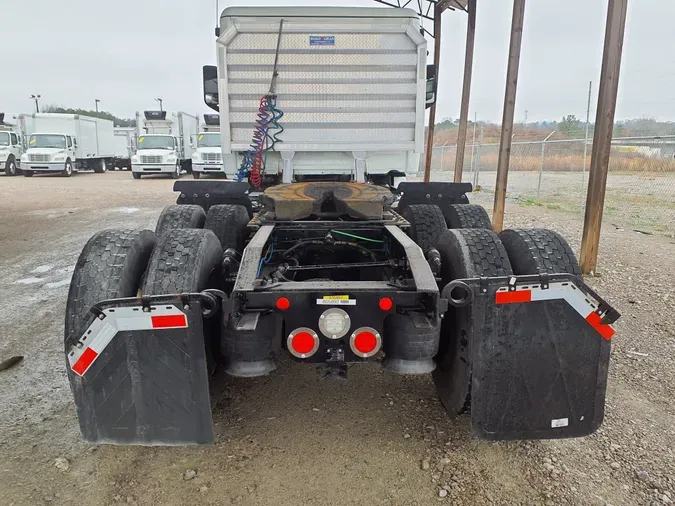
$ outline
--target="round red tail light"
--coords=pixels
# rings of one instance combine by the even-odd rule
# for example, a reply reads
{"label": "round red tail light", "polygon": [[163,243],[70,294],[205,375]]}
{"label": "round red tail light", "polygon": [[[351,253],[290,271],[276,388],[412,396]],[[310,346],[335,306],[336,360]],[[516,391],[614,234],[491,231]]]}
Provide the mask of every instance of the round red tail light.
{"label": "round red tail light", "polygon": [[306,328],[298,328],[289,334],[287,341],[287,347],[289,352],[297,358],[307,358],[313,355],[319,349],[319,337],[312,329]]}
{"label": "round red tail light", "polygon": [[375,355],[380,350],[382,342],[380,334],[374,329],[367,327],[362,327],[353,332],[350,338],[350,346],[354,354],[362,358],[367,358]]}
{"label": "round red tail light", "polygon": [[380,309],[384,311],[388,311],[392,309],[393,305],[393,303],[392,299],[388,297],[384,297],[379,300],[379,305]]}
{"label": "round red tail light", "polygon": [[290,302],[288,298],[284,297],[279,297],[281,298],[277,299],[276,304],[277,309],[284,311],[290,308]]}

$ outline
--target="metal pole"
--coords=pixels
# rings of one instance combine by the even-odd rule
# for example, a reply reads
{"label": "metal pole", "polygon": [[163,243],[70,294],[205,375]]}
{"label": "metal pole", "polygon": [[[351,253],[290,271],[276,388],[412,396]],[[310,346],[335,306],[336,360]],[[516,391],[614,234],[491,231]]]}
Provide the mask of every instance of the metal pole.
{"label": "metal pole", "polygon": [[476,20],[476,0],[469,0],[467,7],[468,11],[467,33],[464,74],[458,135],[455,165],[454,172],[454,182],[459,183],[462,181],[462,176],[466,141],[469,106],[473,63]]}
{"label": "metal pole", "polygon": [[436,77],[434,81],[434,102],[431,106],[429,114],[429,123],[427,132],[426,149],[425,169],[424,174],[424,182],[429,182],[431,169],[433,141],[435,125],[436,106],[437,98],[440,59],[441,43],[441,10],[437,3],[434,10],[434,63],[436,70]]}
{"label": "metal pole", "polygon": [[495,232],[501,232],[503,228],[504,211],[511,147],[519,67],[525,7],[525,0],[514,0],[510,42],[509,57],[502,124],[496,180],[493,216],[493,228]]}
{"label": "metal pole", "polygon": [[580,264],[582,272],[586,274],[596,269],[603,212],[610,153],[617,97],[628,0],[609,0],[601,75],[591,158],[584,223],[581,245]]}
{"label": "metal pole", "polygon": [[587,157],[587,153],[589,130],[590,112],[591,104],[592,82],[593,81],[589,81],[589,86],[588,99],[586,120],[585,131],[584,156],[583,154],[582,180],[582,193],[585,183],[585,177]]}
{"label": "metal pole", "polygon": [[537,201],[539,201],[541,184],[544,166],[545,150],[546,143],[555,132],[555,130],[549,134],[542,142],[541,153],[540,166],[538,182],[537,193]]}

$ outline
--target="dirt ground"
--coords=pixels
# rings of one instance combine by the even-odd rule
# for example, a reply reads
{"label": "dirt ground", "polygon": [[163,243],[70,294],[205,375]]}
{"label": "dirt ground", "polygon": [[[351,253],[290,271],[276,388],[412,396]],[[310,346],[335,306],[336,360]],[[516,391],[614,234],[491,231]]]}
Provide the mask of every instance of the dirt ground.
{"label": "dirt ground", "polygon": [[[675,310],[675,241],[668,237],[641,234],[606,224],[603,232],[598,276],[587,279],[589,284],[623,313],[614,336],[605,422],[594,436],[574,440],[507,443],[489,443],[472,439],[467,416],[450,421],[437,401],[430,377],[398,377],[375,364],[351,369],[348,381],[321,380],[315,369],[283,359],[279,370],[267,377],[250,380],[222,379],[213,415],[218,443],[205,447],[138,447],[94,446],[82,443],[66,374],[62,349],[65,300],[74,263],[84,243],[97,229],[115,227],[153,227],[162,207],[175,201],[171,180],[150,178],[134,181],[128,172],[103,174],[78,174],[72,177],[0,177],[0,289],[0,361],[14,355],[25,355],[23,363],[0,373],[0,505],[32,505],[191,504],[292,505],[377,504],[388,505],[662,505],[675,500]],[[549,227],[563,233],[578,251],[581,224],[577,214],[508,202],[507,225]],[[489,197],[477,195],[475,200],[489,205]],[[188,469],[197,472],[194,478],[185,480]]]}

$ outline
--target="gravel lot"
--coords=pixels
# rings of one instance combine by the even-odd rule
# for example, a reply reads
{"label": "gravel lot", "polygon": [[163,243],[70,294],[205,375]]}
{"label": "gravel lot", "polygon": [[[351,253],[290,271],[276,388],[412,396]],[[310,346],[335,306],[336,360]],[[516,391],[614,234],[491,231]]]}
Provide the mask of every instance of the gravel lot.
{"label": "gravel lot", "polygon": [[[467,416],[449,421],[437,400],[429,377],[399,377],[375,365],[351,368],[349,381],[321,380],[315,369],[283,359],[280,369],[269,377],[250,380],[220,379],[214,415],[218,442],[214,446],[185,448],[93,446],[82,443],[65,371],[62,347],[65,300],[74,263],[87,238],[102,227],[153,227],[162,207],[175,201],[171,180],[150,178],[134,181],[129,173],[78,174],[69,179],[58,177],[0,177],[0,288],[5,298],[0,310],[0,361],[17,354],[26,356],[21,364],[0,373],[0,505],[221,504],[261,505],[265,504],[500,505],[662,505],[675,500],[675,321],[674,310],[675,244],[673,238],[640,234],[606,224],[603,232],[599,272],[587,282],[623,313],[613,345],[605,423],[594,436],[576,440],[508,443],[490,443],[472,440]],[[508,202],[507,225],[553,228],[564,234],[578,251],[581,225],[579,216],[557,210]],[[473,200],[490,206],[491,196],[477,194]]]}

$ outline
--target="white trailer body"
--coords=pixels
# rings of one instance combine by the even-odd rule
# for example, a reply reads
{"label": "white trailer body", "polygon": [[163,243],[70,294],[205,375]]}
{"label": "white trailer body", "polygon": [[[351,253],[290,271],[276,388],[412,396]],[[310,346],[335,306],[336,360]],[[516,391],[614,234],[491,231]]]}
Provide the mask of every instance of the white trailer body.
{"label": "white trailer body", "polygon": [[6,113],[0,113],[0,171],[4,171],[6,175],[11,176],[17,175],[20,171],[20,163],[21,157],[24,151],[24,145],[21,133],[18,127],[18,114]]}
{"label": "white trailer body", "polygon": [[19,121],[22,131],[27,141],[27,149],[22,158],[22,169],[25,176],[27,171],[31,175],[35,172],[61,172],[66,176],[74,171],[91,169],[97,172],[105,172],[113,160],[115,148],[113,121],[80,115],[53,113],[20,114]]}
{"label": "white trailer body", "polygon": [[199,121],[197,117],[183,112],[168,113],[164,111],[146,111],[142,113],[136,113],[137,131],[136,152],[131,161],[134,178],[138,179],[143,174],[168,174],[178,179],[182,170],[192,172],[192,156],[194,152],[192,141],[199,131]]}
{"label": "white trailer body", "polygon": [[193,146],[196,150],[192,155],[192,162],[193,178],[198,179],[203,175],[211,175],[224,174],[224,170],[222,161],[220,127],[220,119],[218,114],[204,114],[204,121],[196,138],[193,142]]}
{"label": "white trailer body", "polygon": [[115,147],[113,164],[115,168],[130,170],[131,168],[131,158],[135,152],[136,130],[134,127],[115,127],[114,130]]}
{"label": "white trailer body", "polygon": [[234,7],[223,10],[220,35],[217,42],[218,66],[218,86],[223,156],[226,175],[235,177],[242,157],[250,145],[261,98],[268,93],[273,72],[280,22],[284,19],[278,58],[277,106],[284,114],[279,123],[284,129],[275,148],[278,153],[267,152],[266,174],[284,173],[283,182],[289,182],[303,175],[350,176],[355,180],[417,173],[424,140],[427,45],[421,34],[417,14],[409,9],[320,7],[260,7],[242,8]]}

